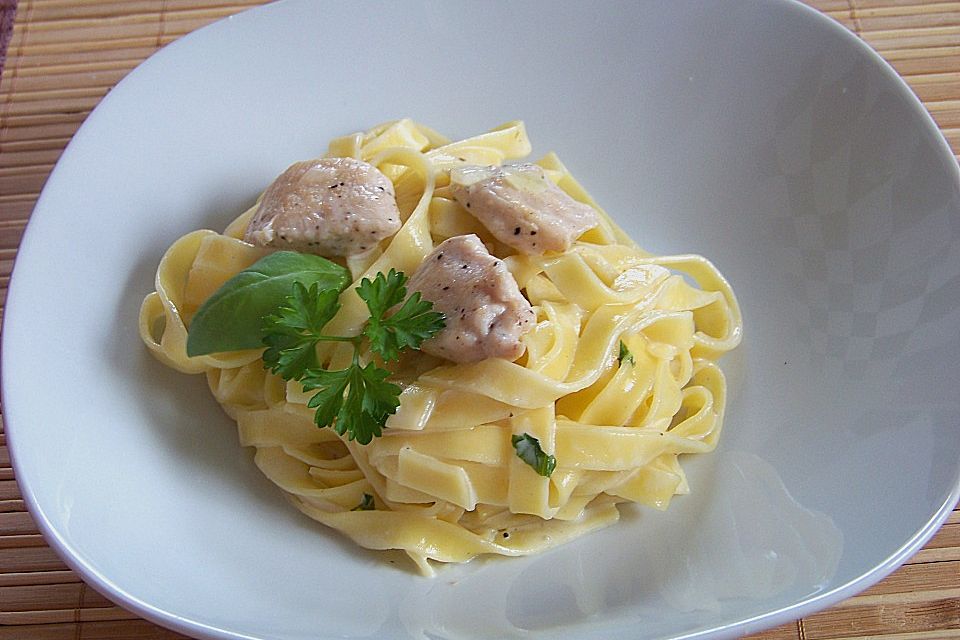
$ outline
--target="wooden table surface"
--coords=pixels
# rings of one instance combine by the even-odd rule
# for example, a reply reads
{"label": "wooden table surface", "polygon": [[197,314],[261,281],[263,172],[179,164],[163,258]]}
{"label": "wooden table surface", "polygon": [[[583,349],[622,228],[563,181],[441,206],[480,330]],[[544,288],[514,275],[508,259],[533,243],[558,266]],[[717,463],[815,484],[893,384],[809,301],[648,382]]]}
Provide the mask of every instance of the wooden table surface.
{"label": "wooden table surface", "polygon": [[[0,89],[0,302],[2,306],[20,238],[43,184],[71,136],[107,91],[145,58],[164,45],[212,21],[262,3],[256,0],[20,0]],[[160,628],[121,609],[83,583],[44,543],[23,504],[0,430],[0,640],[79,640],[141,638],[169,640],[184,637]],[[842,638],[897,640],[960,638],[960,510],[955,510],[937,535],[902,568],[877,585],[831,609],[754,636],[754,640],[782,640]],[[885,57],[909,83],[940,126],[955,153],[960,149],[960,2],[919,2],[915,0],[811,0],[810,4],[849,28]]]}

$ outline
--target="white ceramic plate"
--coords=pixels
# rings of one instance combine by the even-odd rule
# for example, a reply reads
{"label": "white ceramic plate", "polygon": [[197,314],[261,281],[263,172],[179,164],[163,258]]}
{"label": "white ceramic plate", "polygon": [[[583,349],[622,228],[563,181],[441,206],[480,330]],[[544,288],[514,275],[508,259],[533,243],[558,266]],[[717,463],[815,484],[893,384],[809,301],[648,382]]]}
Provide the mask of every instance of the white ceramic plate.
{"label": "white ceramic plate", "polygon": [[[879,580],[923,544],[957,501],[960,451],[956,366],[960,359],[960,205],[956,162],[922,106],[888,67],[847,31],[811,10],[788,2],[538,3],[323,3],[291,1],[246,12],[181,39],[144,63],[105,98],[71,142],[43,192],[22,243],[3,328],[3,392],[7,431],[23,496],[48,540],[86,579],[125,607],[168,627],[203,638],[609,638],[731,637],[787,621],[833,603]],[[622,523],[542,556],[449,568],[431,581],[356,547],[296,512],[258,472],[200,378],[180,375],[152,361],[136,336],[137,310],[163,251],[177,236],[199,227],[221,228],[288,164],[321,152],[330,137],[407,115],[454,136],[469,135],[514,118],[525,119],[538,153],[555,149],[592,193],[646,248],[660,253],[699,252],[713,259],[736,286],[746,317],[745,343],[725,361],[733,396],[720,449],[689,464],[693,492],[664,513],[627,508]]]}

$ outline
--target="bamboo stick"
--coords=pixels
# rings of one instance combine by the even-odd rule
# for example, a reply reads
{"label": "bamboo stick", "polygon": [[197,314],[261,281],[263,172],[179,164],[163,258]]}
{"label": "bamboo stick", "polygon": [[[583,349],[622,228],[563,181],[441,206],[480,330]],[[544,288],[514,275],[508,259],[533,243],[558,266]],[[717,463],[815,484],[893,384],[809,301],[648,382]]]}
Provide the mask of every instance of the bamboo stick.
{"label": "bamboo stick", "polygon": [[12,535],[35,534],[39,533],[33,520],[28,512],[25,511],[21,512],[16,512],[0,513],[0,531],[7,535]]}
{"label": "bamboo stick", "polygon": [[955,150],[960,149],[960,128],[942,128],[941,130],[948,143],[950,144],[951,148]]}
{"label": "bamboo stick", "polygon": [[14,217],[6,214],[6,212],[1,208],[5,205],[9,205],[21,203],[25,203],[32,206],[36,201],[40,194],[36,192],[32,193],[18,193],[10,195],[0,195],[0,220],[6,222],[10,221],[8,227],[15,227],[19,224],[26,224],[26,218]]}
{"label": "bamboo stick", "polygon": [[956,524],[944,524],[927,544],[925,548],[935,549],[955,547],[960,549],[960,525]]}
{"label": "bamboo stick", "polygon": [[886,633],[879,635],[862,636],[862,635],[837,638],[834,640],[949,640],[960,638],[960,630],[956,629],[938,629],[940,630],[897,633]]}
{"label": "bamboo stick", "polygon": [[[105,40],[92,40],[76,39],[72,41],[43,43],[31,40],[29,46],[22,46],[18,48],[18,58],[44,60],[46,56],[61,56],[69,55],[74,52],[81,56],[91,57],[95,53],[104,52],[108,55],[120,55],[116,51],[141,50],[146,50],[152,53],[161,45],[165,45],[179,38],[182,34],[163,32],[159,39],[156,34],[136,37],[131,36],[121,37],[115,34],[112,38]],[[15,51],[11,45],[10,51]],[[206,25],[203,21],[200,26]]]}
{"label": "bamboo stick", "polygon": [[924,102],[953,99],[960,94],[960,74],[926,74],[928,75],[914,76],[906,79],[910,87],[920,99]]}
{"label": "bamboo stick", "polygon": [[[3,258],[7,259],[12,258],[15,253],[20,242],[20,238],[23,234],[23,226],[18,227],[0,227],[0,247],[3,247]],[[19,488],[14,489],[18,492],[13,495],[19,496]]]}
{"label": "bamboo stick", "polygon": [[[897,50],[893,50],[882,56],[888,61],[893,62],[915,58],[927,58],[950,57],[960,55],[960,46],[955,45],[953,46],[938,46],[926,48],[920,48]],[[958,67],[953,67],[955,73]]]}
{"label": "bamboo stick", "polygon": [[[21,500],[22,498],[18,485],[13,481],[0,482],[0,500]],[[2,234],[2,227],[0,227],[0,234]],[[2,240],[0,240],[0,246],[2,246]]]}
{"label": "bamboo stick", "polygon": [[81,606],[90,608],[99,607],[108,607],[115,606],[115,604],[92,587],[85,585],[87,588],[82,591],[81,596]]}
{"label": "bamboo stick", "polygon": [[792,622],[780,626],[773,629],[749,636],[750,640],[801,640],[799,633],[797,622]]}
{"label": "bamboo stick", "polygon": [[46,609],[71,609],[80,607],[82,594],[86,586],[81,582],[71,582],[37,585],[0,587],[0,611],[8,613],[38,611]]}
{"label": "bamboo stick", "polygon": [[958,47],[940,47],[941,53],[929,54],[930,49],[908,50],[910,52],[918,52],[925,55],[913,57],[902,57],[898,59],[892,56],[887,56],[887,60],[897,71],[901,76],[908,76],[935,73],[955,73],[956,69],[960,68],[960,51],[953,53],[945,53],[944,50],[956,50]]}
{"label": "bamboo stick", "polygon": [[[960,3],[949,3],[950,6],[931,7],[917,6],[911,7],[914,11],[891,14],[877,13],[880,9],[869,10],[859,9],[852,13],[851,17],[855,21],[858,33],[863,34],[893,30],[954,26],[960,24]],[[941,11],[926,11],[927,8],[941,8]]]}
{"label": "bamboo stick", "polygon": [[0,611],[0,624],[37,625],[70,622],[134,620],[137,616],[117,606],[100,608],[48,609],[33,611],[11,612]]}
{"label": "bamboo stick", "polygon": [[836,608],[863,606],[912,605],[951,600],[960,600],[960,587],[951,589],[931,589],[879,594],[864,594],[851,597],[839,604]]}
{"label": "bamboo stick", "polygon": [[[0,204],[0,215],[5,219],[13,219],[17,221],[24,221],[32,212],[35,204],[36,196],[31,199],[15,201]],[[12,473],[4,474],[2,468],[0,468],[0,481],[7,480],[13,480]]]}
{"label": "bamboo stick", "polygon": [[836,11],[848,11],[850,6],[848,0],[810,0],[806,3],[824,13]]}
{"label": "bamboo stick", "polygon": [[80,579],[73,571],[67,570],[57,571],[53,570],[39,572],[5,573],[0,573],[0,588],[10,586],[26,586],[48,584],[75,583],[81,583]]}
{"label": "bamboo stick", "polygon": [[34,534],[12,535],[0,535],[0,549],[8,549],[32,547],[42,547],[46,546],[46,542],[40,534]]}
{"label": "bamboo stick", "polygon": [[23,640],[27,637],[31,640],[190,640],[186,637],[158,627],[142,620],[130,620],[126,621],[86,622],[78,624],[21,625],[8,627],[0,626],[0,640]]}
{"label": "bamboo stick", "polygon": [[242,11],[246,7],[241,5],[214,7],[197,7],[192,4],[172,9],[162,10],[162,4],[154,5],[153,10],[138,12],[128,12],[121,10],[108,11],[101,15],[87,16],[78,15],[53,17],[38,10],[38,5],[34,4],[28,32],[31,37],[35,34],[51,33],[55,32],[70,33],[82,32],[91,27],[95,28],[110,27],[119,33],[128,27],[139,28],[142,24],[154,29],[158,26],[187,21],[203,21],[210,22]]}
{"label": "bamboo stick", "polygon": [[87,74],[124,71],[128,73],[153,52],[154,47],[136,49],[143,54],[139,56],[133,55],[116,55],[126,50],[112,51],[115,55],[107,59],[99,57],[99,51],[94,55],[84,56],[87,60],[65,55],[45,56],[43,64],[37,64],[38,55],[32,58],[33,63],[28,65],[22,64],[18,66],[18,76],[21,80],[25,78],[54,77],[65,79],[69,76],[78,76],[83,77]]}
{"label": "bamboo stick", "polygon": [[940,14],[960,11],[960,2],[954,1],[911,2],[895,3],[894,4],[857,0],[852,3],[854,9],[861,18],[889,17],[904,18],[915,15],[934,14]]}
{"label": "bamboo stick", "polygon": [[36,100],[28,102],[11,101],[3,106],[4,122],[10,116],[25,116],[48,115],[65,113],[69,114],[81,111],[88,113],[93,109],[102,97],[99,93],[95,95],[74,97],[56,96],[49,97],[43,100]]}
{"label": "bamboo stick", "polygon": [[925,547],[906,562],[909,564],[914,564],[938,562],[953,561],[960,561],[960,547],[932,548]]}
{"label": "bamboo stick", "polygon": [[4,142],[3,154],[0,158],[0,170],[12,173],[24,173],[24,170],[36,170],[33,168],[52,166],[60,156],[69,139],[44,139],[40,140]]}
{"label": "bamboo stick", "polygon": [[17,512],[24,512],[26,509],[23,499],[11,499],[9,500],[0,500],[0,513]]}
{"label": "bamboo stick", "polygon": [[927,600],[920,602],[897,602],[891,601],[880,604],[871,604],[838,607],[804,618],[805,639],[816,640],[849,636],[859,637],[885,633],[891,631],[908,630],[912,632],[927,632],[960,627],[960,599],[952,596],[943,599]]}
{"label": "bamboo stick", "polygon": [[13,50],[23,49],[28,43],[31,48],[40,45],[95,42],[134,38],[153,38],[155,43],[161,36],[181,36],[235,12],[229,10],[185,10],[172,12],[162,14],[139,14],[90,19],[79,19],[31,23],[30,28],[13,32],[9,46]]}
{"label": "bamboo stick", "polygon": [[96,89],[101,95],[114,86],[131,71],[132,67],[119,68],[100,70],[84,70],[80,72],[68,71],[67,73],[50,71],[45,71],[41,73],[19,74],[17,84],[17,97],[20,99],[35,92],[61,89],[66,90],[77,88],[89,88]]}
{"label": "bamboo stick", "polygon": [[[23,640],[27,637],[31,640],[80,640],[80,625],[72,623],[62,624],[32,625],[12,625],[0,626],[0,640]],[[99,640],[107,640],[107,637],[101,636]]]}
{"label": "bamboo stick", "polygon": [[942,562],[905,565],[880,582],[863,592],[862,596],[869,596],[908,593],[931,589],[931,585],[960,585],[960,561],[947,561]]}
{"label": "bamboo stick", "polygon": [[0,573],[11,573],[32,572],[54,570],[66,570],[67,568],[57,555],[49,547],[24,547],[18,548],[0,549]]}
{"label": "bamboo stick", "polygon": [[944,26],[946,27],[928,28],[924,27],[874,31],[866,34],[861,33],[864,39],[882,54],[887,50],[913,49],[924,47],[957,46],[960,42],[960,26]]}
{"label": "bamboo stick", "polygon": [[[856,9],[865,9],[881,7],[909,7],[927,3],[928,0],[848,0]],[[935,0],[929,0],[931,3]]]}
{"label": "bamboo stick", "polygon": [[104,86],[89,87],[83,86],[74,88],[48,88],[22,92],[18,89],[8,102],[12,112],[15,105],[26,104],[29,108],[29,103],[40,102],[68,102],[77,98],[92,98],[98,101],[104,96],[108,88]]}
{"label": "bamboo stick", "polygon": [[[75,111],[65,112],[61,111],[48,114],[29,114],[20,116],[5,114],[0,131],[0,135],[9,134],[14,130],[27,128],[69,124],[74,124],[74,132],[88,115],[90,111]],[[6,139],[0,136],[0,140]]]}
{"label": "bamboo stick", "polygon": [[[42,187],[48,178],[48,174],[28,174],[26,175],[0,175],[0,193],[18,195],[23,194],[27,194],[31,196],[33,201],[29,203],[28,212],[31,212],[36,199]],[[20,217],[21,213],[21,207],[16,207],[8,213],[5,206],[3,214],[5,217],[13,215]],[[14,201],[13,205],[22,204]]]}
{"label": "bamboo stick", "polygon": [[81,70],[86,65],[126,65],[132,68],[157,50],[155,38],[145,38],[139,41],[123,42],[110,41],[110,45],[93,50],[92,43],[88,43],[88,50],[80,50],[76,48],[70,51],[45,53],[27,48],[26,54],[18,59],[18,77],[31,73],[42,73],[44,69],[71,66]]}
{"label": "bamboo stick", "polygon": [[263,0],[239,0],[223,1],[165,0],[117,0],[105,2],[86,2],[79,0],[50,3],[41,0],[33,2],[34,14],[32,21],[38,22],[90,18],[100,18],[112,16],[118,13],[131,14],[157,14],[163,7],[168,11],[180,11],[192,9],[236,13],[251,7],[263,4]]}
{"label": "bamboo stick", "polygon": [[75,133],[81,123],[78,119],[71,117],[65,117],[41,124],[26,124],[19,126],[6,126],[3,131],[3,135],[0,139],[0,151],[9,149],[10,143],[56,140],[60,143],[64,140],[69,141]]}

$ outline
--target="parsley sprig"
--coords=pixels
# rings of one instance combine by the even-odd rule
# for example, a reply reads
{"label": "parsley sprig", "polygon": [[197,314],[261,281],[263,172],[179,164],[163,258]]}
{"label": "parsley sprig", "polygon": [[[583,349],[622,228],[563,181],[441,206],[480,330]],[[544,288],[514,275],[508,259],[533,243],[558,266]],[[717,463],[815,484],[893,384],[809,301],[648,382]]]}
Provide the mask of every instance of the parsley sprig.
{"label": "parsley sprig", "polygon": [[[406,275],[392,268],[388,274],[378,273],[374,280],[362,279],[356,291],[368,308],[370,317],[360,335],[350,336],[326,335],[322,330],[340,309],[338,289],[320,290],[316,284],[309,287],[294,281],[292,293],[278,310],[263,321],[263,341],[266,347],[263,357],[265,367],[286,380],[299,380],[306,391],[317,391],[307,404],[315,410],[314,419],[319,427],[333,426],[336,432],[362,444],[367,444],[376,436],[380,436],[386,421],[399,407],[400,387],[388,381],[391,372],[372,361],[361,363],[364,337],[368,341],[370,350],[386,362],[398,359],[404,349],[418,349],[423,341],[437,333],[444,325],[443,314],[432,310],[432,303],[423,300],[417,291],[407,298]],[[354,350],[351,366],[342,370],[326,370],[321,367],[316,355],[317,344],[322,341],[352,342]],[[400,304],[395,313],[389,311]]]}

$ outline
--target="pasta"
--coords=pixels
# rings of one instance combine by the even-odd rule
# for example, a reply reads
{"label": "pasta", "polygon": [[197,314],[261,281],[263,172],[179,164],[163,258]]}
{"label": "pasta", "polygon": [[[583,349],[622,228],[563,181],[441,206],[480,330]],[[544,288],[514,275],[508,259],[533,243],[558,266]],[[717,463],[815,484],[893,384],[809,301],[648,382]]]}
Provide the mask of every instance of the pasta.
{"label": "pasta", "polygon": [[[400,120],[331,141],[327,156],[363,159],[380,169],[393,183],[403,227],[371,251],[343,259],[354,281],[394,268],[411,274],[441,240],[476,233],[494,256],[502,259],[537,315],[523,339],[524,353],[515,362],[498,357],[460,365],[421,353],[398,364],[392,374],[402,389],[400,408],[387,420],[383,435],[364,446],[316,425],[304,389],[265,370],[259,349],[189,357],[186,352],[188,328],[200,305],[229,278],[270,252],[241,240],[257,205],[235,219],[222,234],[207,230],[192,231],[175,242],[160,260],[155,289],[143,302],[139,321],[142,340],[159,361],[184,373],[204,375],[215,398],[237,423],[241,445],[255,448],[255,463],[303,513],[371,549],[402,549],[425,574],[432,574],[430,561],[463,562],[482,554],[514,556],[536,553],[617,521],[619,503],[633,502],[665,510],[673,496],[689,492],[679,456],[713,451],[721,431],[727,388],[717,359],[740,343],[742,329],[740,310],[730,285],[709,261],[698,255],[654,256],[642,250],[598,206],[552,153],[537,162],[564,192],[598,211],[600,224],[581,235],[567,251],[533,255],[519,254],[496,239],[450,195],[450,170],[463,164],[496,165],[529,155],[531,148],[522,122],[511,122],[481,135],[453,142],[411,120]],[[341,309],[328,326],[354,336],[370,315],[351,286],[340,295]],[[554,473],[543,477],[516,455],[511,437],[529,433],[556,462]],[[352,354],[343,343],[320,342],[317,359],[331,367],[344,366]],[[366,497],[373,497],[373,509],[357,510]]]}

